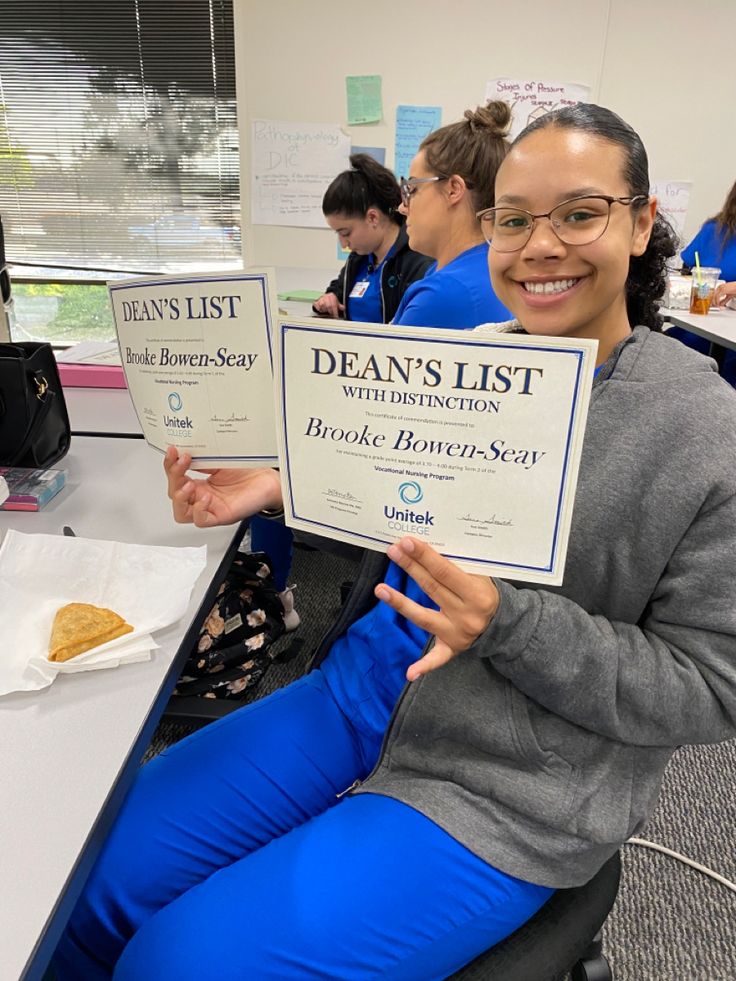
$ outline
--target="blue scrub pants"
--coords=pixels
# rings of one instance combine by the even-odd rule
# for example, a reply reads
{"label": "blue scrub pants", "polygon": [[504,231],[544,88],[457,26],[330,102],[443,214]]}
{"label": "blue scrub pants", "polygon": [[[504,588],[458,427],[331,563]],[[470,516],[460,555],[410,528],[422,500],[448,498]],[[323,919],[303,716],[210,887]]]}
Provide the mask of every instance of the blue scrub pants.
{"label": "blue scrub pants", "polygon": [[255,515],[250,519],[250,551],[255,552],[265,551],[271,558],[273,574],[277,590],[281,592],[286,589],[292,561],[293,543],[293,534],[290,528],[279,521],[268,519]]}
{"label": "blue scrub pants", "polygon": [[402,689],[406,666],[418,656],[416,629],[398,621],[388,607],[378,606],[337,642],[320,669],[208,726],[165,751],[140,770],[53,959],[59,981],[236,981],[285,981],[395,979],[399,981],[440,981],[512,932],[542,906],[553,890],[523,882],[492,868],[418,811],[391,798],[367,793],[338,798],[356,780],[365,778],[378,760],[382,733]]}

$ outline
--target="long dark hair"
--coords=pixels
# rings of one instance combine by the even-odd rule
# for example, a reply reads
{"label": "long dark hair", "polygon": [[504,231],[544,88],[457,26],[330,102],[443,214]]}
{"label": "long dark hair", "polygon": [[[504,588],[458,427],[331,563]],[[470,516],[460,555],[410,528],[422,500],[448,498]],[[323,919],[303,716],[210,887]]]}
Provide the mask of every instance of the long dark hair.
{"label": "long dark hair", "polygon": [[[641,139],[631,126],[609,109],[591,103],[579,103],[552,112],[539,118],[525,128],[514,141],[514,146],[534,132],[549,126],[579,130],[592,134],[622,147],[625,155],[624,174],[630,196],[644,195],[648,200],[650,192],[648,158]],[[642,256],[631,256],[626,287],[627,314],[631,325],[645,325],[654,330],[661,330],[662,318],[658,312],[658,302],[664,294],[667,282],[666,260],[676,254],[678,243],[674,229],[661,213],[657,213],[648,244]]]}
{"label": "long dark hair", "polygon": [[709,220],[715,222],[722,241],[721,250],[724,248],[729,238],[736,236],[736,182],[734,182],[720,211]]}
{"label": "long dark hair", "polygon": [[351,169],[342,172],[334,179],[323,196],[322,209],[325,215],[343,214],[349,217],[364,217],[371,206],[376,208],[398,225],[403,224],[404,218],[398,210],[401,200],[401,195],[399,185],[393,173],[368,154],[358,153],[350,156]]}

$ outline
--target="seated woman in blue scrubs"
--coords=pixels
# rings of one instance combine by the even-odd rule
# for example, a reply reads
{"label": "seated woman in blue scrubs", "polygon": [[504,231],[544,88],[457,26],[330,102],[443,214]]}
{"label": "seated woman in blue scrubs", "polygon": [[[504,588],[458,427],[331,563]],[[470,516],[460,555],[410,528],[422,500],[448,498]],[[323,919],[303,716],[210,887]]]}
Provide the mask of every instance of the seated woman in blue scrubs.
{"label": "seated woman in blue scrubs", "polygon": [[350,158],[351,169],[343,172],[336,177],[325,192],[322,207],[327,223],[337,234],[342,248],[350,250],[350,254],[337,278],[329,284],[324,294],[313,305],[314,312],[325,317],[372,323],[386,323],[392,320],[405,291],[413,283],[423,277],[433,260],[411,249],[404,225],[404,216],[400,213],[401,193],[395,175],[367,154],[353,154]]}
{"label": "seated woman in blue scrubs", "polygon": [[695,252],[698,252],[700,266],[716,267],[721,270],[721,278],[728,282],[736,280],[736,182],[734,182],[720,211],[702,225],[695,237],[681,253],[683,263],[692,268],[696,265]]}
{"label": "seated woman in blue scrubs", "polygon": [[[693,269],[696,265],[696,251],[700,266],[717,268],[721,269],[720,278],[728,283],[736,280],[736,181],[731,188],[721,209],[717,214],[705,221],[694,238],[681,253],[683,264]],[[709,354],[711,345],[709,341],[682,327],[676,326],[668,329],[668,336],[676,338],[688,346],[705,354]],[[721,367],[721,374],[731,385],[736,385],[736,355],[728,350]],[[729,291],[720,287],[714,298],[714,306],[729,298]]]}
{"label": "seated woman in blue scrubs", "polygon": [[467,329],[488,322],[502,322],[511,319],[511,313],[495,296],[488,270],[488,249],[476,213],[494,204],[493,178],[508,149],[505,137],[510,121],[510,109],[507,103],[496,100],[474,110],[467,110],[462,121],[444,127],[428,135],[412,161],[408,180],[402,180],[402,211],[407,217],[407,230],[411,247],[435,258],[435,263],[424,278],[406,291],[392,323],[403,325]]}

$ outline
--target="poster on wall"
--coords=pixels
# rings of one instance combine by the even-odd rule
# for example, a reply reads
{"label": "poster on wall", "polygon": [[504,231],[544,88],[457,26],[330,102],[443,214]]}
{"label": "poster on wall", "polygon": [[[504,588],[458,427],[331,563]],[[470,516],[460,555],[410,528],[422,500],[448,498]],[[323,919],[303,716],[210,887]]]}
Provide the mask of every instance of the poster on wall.
{"label": "poster on wall", "polygon": [[432,106],[398,105],[396,111],[395,143],[394,158],[394,172],[397,177],[409,177],[411,161],[416,154],[420,144],[428,134],[439,127],[441,120],[441,107]]}
{"label": "poster on wall", "polygon": [[536,78],[514,79],[504,77],[491,79],[486,85],[485,100],[500,99],[510,103],[512,110],[512,122],[508,138],[513,139],[529,124],[551,111],[567,106],[589,101],[590,88],[581,84],[540,80]]}
{"label": "poster on wall", "polygon": [[692,187],[692,181],[655,181],[651,187],[651,194],[657,197],[659,211],[663,213],[673,226],[683,246],[686,244],[683,237]]}
{"label": "poster on wall", "polygon": [[251,203],[253,224],[325,228],[321,205],[324,192],[336,175],[349,167],[350,139],[337,124],[323,123],[297,123],[258,119],[253,121],[251,157]]}

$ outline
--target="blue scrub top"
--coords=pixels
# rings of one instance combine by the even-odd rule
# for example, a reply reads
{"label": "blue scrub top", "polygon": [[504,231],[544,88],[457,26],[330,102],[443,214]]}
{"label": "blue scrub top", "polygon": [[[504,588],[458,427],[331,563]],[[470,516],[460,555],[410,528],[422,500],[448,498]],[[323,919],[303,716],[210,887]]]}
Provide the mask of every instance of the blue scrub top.
{"label": "blue scrub top", "polygon": [[395,247],[394,242],[380,265],[375,266],[375,255],[363,256],[357,270],[357,275],[347,301],[347,320],[369,323],[383,323],[383,314],[381,298],[381,279],[383,263],[393,254]]}
{"label": "blue scrub top", "polygon": [[498,300],[492,288],[488,266],[488,245],[484,242],[465,251],[438,271],[435,264],[428,269],[423,279],[414,283],[406,290],[392,323],[404,325],[461,329],[472,328],[485,323],[496,323],[510,320],[514,317]]}
{"label": "blue scrub top", "polygon": [[717,229],[716,221],[706,221],[693,240],[681,253],[683,261],[691,268],[695,268],[695,252],[698,252],[700,265],[721,268],[721,278],[728,282],[736,281],[736,237],[727,237],[724,241]]}

